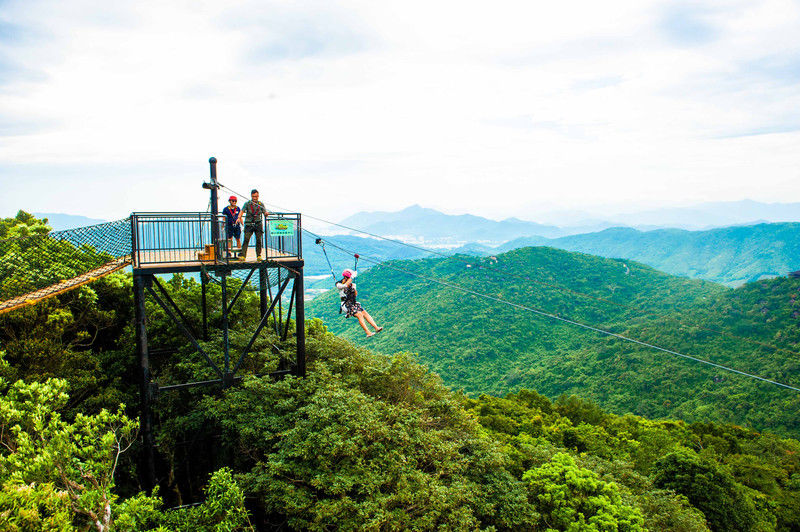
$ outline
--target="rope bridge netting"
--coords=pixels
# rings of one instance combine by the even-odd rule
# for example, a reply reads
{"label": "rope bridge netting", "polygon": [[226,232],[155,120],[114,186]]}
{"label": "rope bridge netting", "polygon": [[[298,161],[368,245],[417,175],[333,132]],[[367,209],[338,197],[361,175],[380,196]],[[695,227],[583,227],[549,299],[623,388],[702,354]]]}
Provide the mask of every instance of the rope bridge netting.
{"label": "rope bridge netting", "polygon": [[111,222],[61,231],[52,231],[46,234],[34,234],[9,238],[0,241],[0,314],[27,304],[34,304],[41,300],[70,290],[125,267],[130,263],[131,245],[131,229],[130,218]]}

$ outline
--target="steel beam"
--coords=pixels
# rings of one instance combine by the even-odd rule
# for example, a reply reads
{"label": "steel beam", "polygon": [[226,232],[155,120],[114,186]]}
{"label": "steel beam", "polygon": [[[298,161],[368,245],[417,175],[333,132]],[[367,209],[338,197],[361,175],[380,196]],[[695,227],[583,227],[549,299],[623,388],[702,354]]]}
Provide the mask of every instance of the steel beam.
{"label": "steel beam", "polygon": [[144,464],[142,479],[145,488],[149,491],[155,487],[155,462],[153,432],[152,415],[151,372],[150,368],[146,320],[145,293],[145,279],[140,275],[134,275],[134,290],[135,330],[140,366],[139,370],[140,382],[140,428],[142,433],[144,452]]}

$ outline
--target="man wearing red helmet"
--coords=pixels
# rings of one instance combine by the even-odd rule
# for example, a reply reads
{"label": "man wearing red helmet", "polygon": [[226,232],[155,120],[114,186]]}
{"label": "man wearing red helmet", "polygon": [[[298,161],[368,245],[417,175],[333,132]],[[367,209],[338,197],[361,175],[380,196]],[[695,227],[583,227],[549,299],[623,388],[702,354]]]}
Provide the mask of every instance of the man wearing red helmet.
{"label": "man wearing red helmet", "polygon": [[229,205],[224,208],[222,212],[226,218],[226,233],[229,244],[229,248],[232,244],[232,239],[235,238],[237,248],[241,248],[241,228],[238,220],[241,210],[237,205],[237,200],[236,196],[230,196],[229,201]]}

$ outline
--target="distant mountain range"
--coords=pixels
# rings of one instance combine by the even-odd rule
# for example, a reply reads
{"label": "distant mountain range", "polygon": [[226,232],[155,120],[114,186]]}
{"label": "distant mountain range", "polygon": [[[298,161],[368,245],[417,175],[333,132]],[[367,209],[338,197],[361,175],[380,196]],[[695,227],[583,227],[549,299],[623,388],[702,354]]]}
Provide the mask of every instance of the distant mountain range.
{"label": "distant mountain range", "polygon": [[541,236],[551,238],[606,228],[608,224],[597,224],[566,229],[513,218],[497,221],[469,214],[459,215],[450,215],[428,208],[415,205],[396,212],[361,212],[342,220],[341,224],[361,230],[383,235],[387,235],[427,244],[454,244],[470,242],[478,242],[496,245],[512,239],[524,236]]}
{"label": "distant mountain range", "polygon": [[104,223],[107,220],[91,218],[83,216],[59,213],[38,213],[31,213],[38,218],[47,218],[48,224],[56,231]]}
{"label": "distant mountain range", "polygon": [[641,229],[670,228],[680,228],[693,230],[717,227],[768,222],[787,222],[800,221],[800,203],[766,203],[749,200],[726,202],[707,202],[685,207],[662,208],[623,213],[617,213],[578,211],[551,211],[547,212],[531,211],[530,218],[561,227],[582,226],[607,223],[611,226],[628,226]]}
{"label": "distant mountain range", "polygon": [[[612,258],[622,258],[636,260],[671,274],[714,281],[734,286],[767,277],[781,276],[800,268],[800,223],[775,223],[720,228],[704,231],[691,231],[676,229],[666,229],[642,231],[630,228],[612,228],[600,232],[549,239],[537,237],[515,239],[490,251],[501,252],[528,246],[547,246],[572,251],[577,251]],[[465,249],[474,254],[487,254],[488,250],[470,246]]]}
{"label": "distant mountain range", "polygon": [[800,221],[800,203],[763,203],[750,200],[731,202],[709,202],[687,207],[654,209],[628,213],[597,213],[578,211],[531,212],[530,217],[541,222],[509,218],[499,221],[469,214],[461,215],[448,215],[436,210],[415,205],[397,212],[360,212],[341,221],[343,225],[378,234],[388,235],[423,244],[445,246],[472,243],[493,246],[521,237],[538,237],[553,238],[595,232],[614,227],[630,227],[644,231],[669,228],[692,230],[703,230],[726,226]]}

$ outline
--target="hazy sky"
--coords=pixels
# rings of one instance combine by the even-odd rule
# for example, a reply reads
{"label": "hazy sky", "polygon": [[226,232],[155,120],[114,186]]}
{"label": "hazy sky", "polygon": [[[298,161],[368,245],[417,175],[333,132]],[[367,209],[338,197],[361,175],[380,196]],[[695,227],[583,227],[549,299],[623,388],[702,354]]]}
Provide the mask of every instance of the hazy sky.
{"label": "hazy sky", "polygon": [[220,182],[244,193],[256,185],[265,200],[313,214],[340,219],[358,210],[395,210],[416,203],[450,212],[469,212],[499,218],[515,214],[532,220],[543,206],[579,208],[592,204],[615,204],[618,208],[715,200],[800,201],[800,1],[455,2],[386,2],[146,1],[0,1],[0,215],[13,215],[18,210],[73,213],[111,220],[135,211],[206,210],[207,193],[199,187],[208,175],[208,156],[218,157]]}

